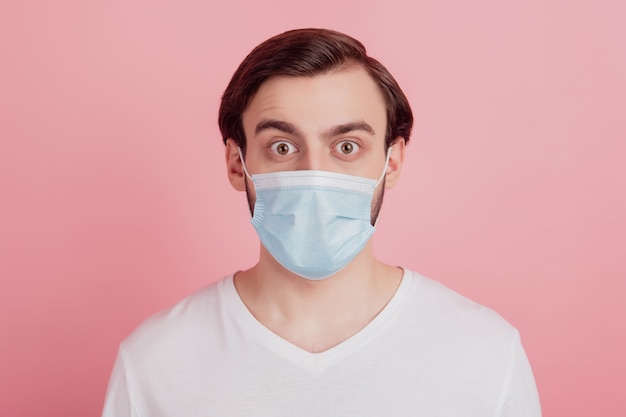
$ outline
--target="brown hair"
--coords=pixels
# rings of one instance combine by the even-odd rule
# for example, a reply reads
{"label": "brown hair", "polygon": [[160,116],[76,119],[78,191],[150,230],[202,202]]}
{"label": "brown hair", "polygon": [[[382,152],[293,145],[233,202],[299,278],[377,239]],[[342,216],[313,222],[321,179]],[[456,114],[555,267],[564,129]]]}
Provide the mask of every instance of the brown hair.
{"label": "brown hair", "polygon": [[246,141],[242,123],[242,115],[249,103],[260,87],[268,78],[275,76],[313,76],[328,72],[353,63],[363,66],[380,88],[386,104],[387,128],[385,137],[386,147],[390,146],[397,137],[402,137],[408,142],[413,122],[413,115],[407,99],[395,80],[385,67],[376,60],[368,56],[362,43],[347,35],[327,29],[298,29],[285,32],[271,38],[254,48],[236,70],[222,97],[219,113],[219,125],[224,142],[231,137],[245,151]]}

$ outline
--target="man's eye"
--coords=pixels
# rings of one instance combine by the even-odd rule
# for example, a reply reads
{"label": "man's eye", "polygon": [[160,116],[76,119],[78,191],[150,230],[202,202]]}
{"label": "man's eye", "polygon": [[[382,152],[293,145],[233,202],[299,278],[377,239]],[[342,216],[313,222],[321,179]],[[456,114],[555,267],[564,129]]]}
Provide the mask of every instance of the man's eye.
{"label": "man's eye", "polygon": [[296,151],[295,146],[287,142],[276,142],[271,145],[271,151],[279,155],[287,155],[292,153]]}
{"label": "man's eye", "polygon": [[359,150],[359,145],[354,142],[350,141],[342,141],[336,145],[336,150],[342,154],[346,155],[350,155],[354,153]]}

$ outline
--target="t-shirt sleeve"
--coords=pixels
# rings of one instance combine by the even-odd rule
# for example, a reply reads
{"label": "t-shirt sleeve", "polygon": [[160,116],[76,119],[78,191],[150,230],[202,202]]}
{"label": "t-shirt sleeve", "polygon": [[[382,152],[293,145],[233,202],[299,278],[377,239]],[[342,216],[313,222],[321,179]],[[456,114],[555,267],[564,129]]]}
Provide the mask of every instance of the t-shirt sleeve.
{"label": "t-shirt sleeve", "polygon": [[502,417],[540,417],[542,415],[538,393],[532,371],[528,360],[518,336],[514,344],[506,378],[501,394],[498,411],[495,416]]}
{"label": "t-shirt sleeve", "polygon": [[116,359],[110,379],[107,391],[102,417],[140,417],[133,405],[131,394],[129,388],[127,372],[124,361],[121,349]]}

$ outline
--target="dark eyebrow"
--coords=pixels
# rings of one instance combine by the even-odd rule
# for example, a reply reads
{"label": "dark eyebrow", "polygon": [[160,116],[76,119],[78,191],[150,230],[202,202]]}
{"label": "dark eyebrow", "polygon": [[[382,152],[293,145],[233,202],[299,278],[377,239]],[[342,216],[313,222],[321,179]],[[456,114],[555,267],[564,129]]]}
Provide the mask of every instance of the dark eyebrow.
{"label": "dark eyebrow", "polygon": [[361,122],[354,122],[338,125],[331,128],[322,135],[326,138],[330,138],[352,132],[353,131],[363,131],[370,134],[374,136],[375,132],[374,130],[368,123],[360,121]]}
{"label": "dark eyebrow", "polygon": [[[327,139],[355,131],[363,131],[372,135],[375,135],[375,131],[368,123],[361,121],[357,122],[352,122],[338,125],[331,128],[323,133],[323,137]],[[273,129],[295,136],[301,136],[301,135],[297,128],[291,123],[273,119],[267,119],[259,122],[255,128],[255,135],[257,135],[263,131]]]}
{"label": "dark eyebrow", "polygon": [[274,129],[291,135],[300,136],[298,129],[292,124],[287,122],[282,121],[273,119],[267,119],[259,122],[256,126],[255,130],[255,134],[258,134],[265,130]]}

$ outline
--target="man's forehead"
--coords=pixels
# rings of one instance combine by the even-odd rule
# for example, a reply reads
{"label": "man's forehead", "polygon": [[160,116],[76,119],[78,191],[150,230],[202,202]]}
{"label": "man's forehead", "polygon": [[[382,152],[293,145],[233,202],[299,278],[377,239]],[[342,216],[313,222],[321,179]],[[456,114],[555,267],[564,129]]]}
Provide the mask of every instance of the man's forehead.
{"label": "man's forehead", "polygon": [[299,81],[313,81],[328,78],[334,78],[357,79],[366,84],[370,84],[379,88],[375,80],[361,64],[357,63],[348,63],[326,71],[317,73],[310,75],[295,75],[279,74],[273,75],[263,80],[256,89],[254,93],[248,99],[247,108],[259,93],[277,85],[289,85],[289,88],[298,88],[298,84],[304,84]]}
{"label": "man's forehead", "polygon": [[271,77],[264,81],[249,101],[244,111],[244,115],[251,110],[265,112],[269,112],[296,105],[308,106],[312,107],[319,104],[327,106],[357,108],[365,106],[385,107],[385,101],[379,86],[365,69],[360,66],[352,66],[341,70],[323,73],[312,76],[292,76],[280,75]]}

